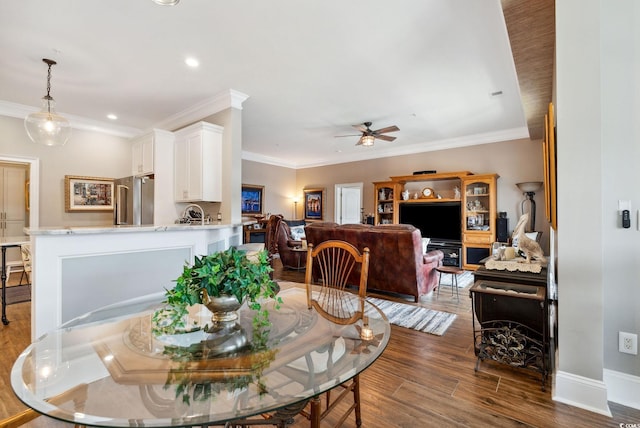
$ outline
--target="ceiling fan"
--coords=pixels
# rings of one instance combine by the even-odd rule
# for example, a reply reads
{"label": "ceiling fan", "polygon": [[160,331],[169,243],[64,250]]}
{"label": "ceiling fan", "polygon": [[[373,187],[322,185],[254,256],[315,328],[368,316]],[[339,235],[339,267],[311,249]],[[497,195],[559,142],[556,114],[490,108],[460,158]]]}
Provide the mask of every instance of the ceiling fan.
{"label": "ceiling fan", "polygon": [[336,136],[337,137],[343,137],[360,135],[360,138],[356,144],[356,146],[360,145],[367,146],[373,146],[375,139],[378,139],[391,142],[395,140],[397,137],[388,136],[383,134],[391,132],[396,132],[400,130],[396,125],[383,128],[376,130],[371,130],[372,122],[364,122],[363,124],[357,125],[351,125],[355,128],[359,130],[362,134],[355,134]]}

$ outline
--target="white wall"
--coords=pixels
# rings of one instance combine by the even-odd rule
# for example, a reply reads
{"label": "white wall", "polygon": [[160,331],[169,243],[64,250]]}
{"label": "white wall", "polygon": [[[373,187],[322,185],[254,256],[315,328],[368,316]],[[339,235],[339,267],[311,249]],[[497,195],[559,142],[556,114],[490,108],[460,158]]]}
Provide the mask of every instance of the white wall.
{"label": "white wall", "polygon": [[559,355],[554,398],[607,414],[607,398],[613,399],[619,386],[603,382],[603,371],[605,367],[623,375],[628,380],[626,387],[637,388],[623,395],[638,397],[640,362],[638,356],[618,354],[618,330],[640,333],[640,290],[638,286],[638,270],[640,255],[640,234],[637,230],[635,212],[633,229],[620,229],[617,208],[618,199],[631,200],[634,209],[640,208],[640,189],[636,172],[640,153],[638,121],[638,92],[639,6],[635,0],[621,0],[614,3],[598,0],[565,0],[556,2],[557,71],[558,201],[558,241]]}

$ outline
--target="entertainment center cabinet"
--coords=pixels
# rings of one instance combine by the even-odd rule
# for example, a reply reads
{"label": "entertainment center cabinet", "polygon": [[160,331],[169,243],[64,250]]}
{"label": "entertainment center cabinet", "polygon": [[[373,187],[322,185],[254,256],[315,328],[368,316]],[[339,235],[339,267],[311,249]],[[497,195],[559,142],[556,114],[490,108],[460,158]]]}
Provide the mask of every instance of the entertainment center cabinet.
{"label": "entertainment center cabinet", "polygon": [[[445,265],[458,266],[475,271],[480,265],[480,261],[490,255],[492,243],[496,240],[497,196],[497,174],[485,174],[477,175],[467,171],[416,174],[403,176],[393,176],[387,181],[374,182],[374,224],[397,224],[402,222],[412,224],[422,230],[423,237],[431,238],[430,249],[441,249],[445,254]],[[460,208],[454,220],[452,208],[459,204]],[[454,226],[446,222],[456,221]],[[425,215],[418,214],[422,210]],[[407,217],[413,221],[406,221]]]}

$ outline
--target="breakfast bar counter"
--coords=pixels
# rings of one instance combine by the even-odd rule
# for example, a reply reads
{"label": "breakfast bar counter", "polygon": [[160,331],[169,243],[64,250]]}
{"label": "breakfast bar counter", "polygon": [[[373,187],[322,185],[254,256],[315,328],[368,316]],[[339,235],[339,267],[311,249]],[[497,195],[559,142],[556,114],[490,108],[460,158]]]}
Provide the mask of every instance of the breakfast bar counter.
{"label": "breakfast bar counter", "polygon": [[231,224],[193,225],[179,224],[152,226],[70,227],[25,229],[30,238],[32,250],[32,339],[36,339],[47,332],[80,315],[103,306],[161,291],[172,286],[172,282],[179,276],[185,263],[193,261],[194,256],[212,253],[242,244],[242,233],[243,223]]}

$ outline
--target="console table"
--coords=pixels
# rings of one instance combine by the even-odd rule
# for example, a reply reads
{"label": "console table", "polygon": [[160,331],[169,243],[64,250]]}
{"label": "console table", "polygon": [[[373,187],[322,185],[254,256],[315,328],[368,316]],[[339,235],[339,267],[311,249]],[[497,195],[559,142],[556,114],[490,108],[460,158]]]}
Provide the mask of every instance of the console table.
{"label": "console table", "polygon": [[544,390],[550,367],[550,357],[553,348],[550,332],[550,304],[547,291],[547,269],[543,268],[541,273],[516,272],[495,270],[489,270],[483,266],[474,272],[475,281],[470,290],[474,315],[472,319],[474,336],[474,351],[478,358],[475,369],[477,371],[482,360],[491,360],[517,367],[535,370],[541,374],[542,389]]}

